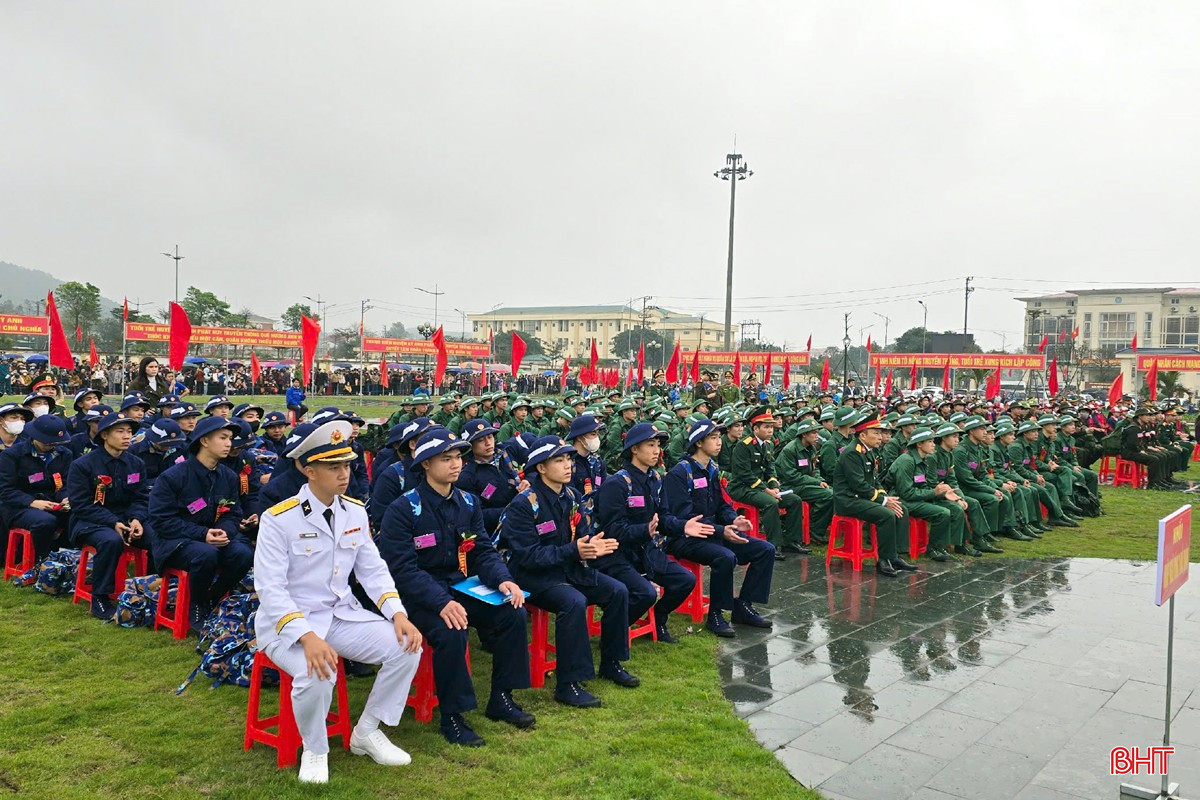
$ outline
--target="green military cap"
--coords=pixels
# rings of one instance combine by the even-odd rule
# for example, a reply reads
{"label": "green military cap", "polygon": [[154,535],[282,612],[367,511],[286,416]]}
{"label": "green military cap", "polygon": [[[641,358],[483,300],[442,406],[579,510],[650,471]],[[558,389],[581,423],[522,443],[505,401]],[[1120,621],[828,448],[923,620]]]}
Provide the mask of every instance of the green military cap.
{"label": "green military cap", "polygon": [[583,398],[578,393],[572,392],[563,397],[563,401],[565,405],[575,405],[583,401]]}
{"label": "green military cap", "polygon": [[690,414],[684,418],[685,424],[689,427],[704,419],[708,419],[704,415]]}
{"label": "green military cap", "polygon": [[671,424],[675,422],[676,418],[673,414],[664,411],[655,417],[655,422],[664,422],[668,424]]}
{"label": "green military cap", "polygon": [[627,398],[621,401],[621,402],[616,408],[617,412],[621,413],[627,410],[636,410],[637,406],[632,399]]}
{"label": "green military cap", "polygon": [[1035,423],[1031,421],[1026,421],[1021,424],[1017,431],[1018,434],[1024,434],[1028,432],[1036,432],[1040,427]]}
{"label": "green military cap", "polygon": [[532,403],[527,397],[519,397],[514,401],[512,402],[510,410],[513,411],[521,407],[532,408]]}
{"label": "green military cap", "polygon": [[605,408],[611,408],[615,407],[615,403],[609,399],[601,399],[597,404],[598,407],[602,409]]}
{"label": "green military cap", "polygon": [[798,417],[802,419],[805,417],[811,417],[815,419],[819,414],[819,410],[815,408],[807,407],[806,408],[798,409]]}
{"label": "green military cap", "polygon": [[439,397],[437,403],[439,406],[443,405],[447,405],[451,403],[457,402],[457,397],[452,393],[448,393],[450,394],[445,394]]}
{"label": "green military cap", "polygon": [[691,406],[693,410],[701,405],[709,405],[709,401],[705,398],[701,397],[700,398],[696,398],[692,401]]}
{"label": "green military cap", "polygon": [[1146,416],[1151,416],[1157,412],[1148,406],[1142,406],[1137,408],[1134,414],[1135,417]]}
{"label": "green military cap", "polygon": [[853,424],[859,413],[855,407],[849,406],[840,406],[832,413],[832,418],[836,427],[845,427]]}
{"label": "green military cap", "polygon": [[958,435],[963,432],[953,423],[945,422],[934,431],[935,438],[942,438],[951,435]]}
{"label": "green military cap", "polygon": [[674,411],[687,410],[691,410],[691,405],[685,401],[679,400],[672,404],[671,409]]}
{"label": "green military cap", "polygon": [[902,427],[910,425],[918,425],[918,420],[913,415],[907,414],[898,415],[894,422],[897,427]]}
{"label": "green military cap", "polygon": [[465,409],[473,405],[481,404],[481,398],[472,396],[462,397],[460,404],[460,409]]}
{"label": "green military cap", "polygon": [[954,413],[950,416],[948,421],[955,424],[966,421],[968,419],[968,415],[964,412],[959,411]]}
{"label": "green military cap", "polygon": [[1063,415],[1059,420],[1060,425],[1074,424],[1078,421],[1074,417],[1067,415]]}
{"label": "green military cap", "polygon": [[822,411],[819,417],[819,421],[822,422],[829,420],[833,420],[835,415],[833,410],[826,409]]}
{"label": "green military cap", "polygon": [[807,419],[798,423],[795,429],[795,435],[798,437],[811,432],[821,430],[821,426],[811,419]]}
{"label": "green military cap", "polygon": [[978,416],[974,416],[966,419],[963,425],[962,430],[965,432],[981,427],[988,427],[988,422],[983,418]]}
{"label": "green military cap", "polygon": [[569,422],[575,418],[576,414],[573,408],[564,406],[565,407],[559,409],[555,412],[555,416],[563,419],[568,422]]}
{"label": "green military cap", "polygon": [[629,396],[635,400],[637,399],[644,399],[644,394],[639,391],[635,391]]}
{"label": "green military cap", "polygon": [[884,415],[885,420],[890,423],[894,423],[898,424],[898,421],[901,415],[897,412],[893,410]]}
{"label": "green military cap", "polygon": [[908,439],[907,446],[911,447],[921,442],[928,441],[934,439],[935,435],[934,431],[928,428],[921,427],[916,429]]}
{"label": "green military cap", "polygon": [[619,398],[623,395],[619,389],[613,389],[608,392],[606,396],[611,399],[612,398]]}
{"label": "green military cap", "polygon": [[1012,425],[1008,423],[997,424],[995,431],[996,436],[999,437],[1010,434],[1015,434],[1016,430]]}
{"label": "green military cap", "polygon": [[1040,417],[1037,421],[1037,426],[1058,425],[1058,417],[1052,414],[1047,414]]}
{"label": "green military cap", "polygon": [[535,398],[530,403],[531,408],[553,408],[554,404],[552,402],[548,404],[548,401],[542,398]]}

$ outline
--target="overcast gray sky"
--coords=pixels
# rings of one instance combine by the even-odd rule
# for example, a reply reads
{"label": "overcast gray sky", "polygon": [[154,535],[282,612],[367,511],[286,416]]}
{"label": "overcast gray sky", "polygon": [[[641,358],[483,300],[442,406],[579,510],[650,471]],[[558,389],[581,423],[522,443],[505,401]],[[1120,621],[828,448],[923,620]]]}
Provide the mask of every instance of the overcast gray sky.
{"label": "overcast gray sky", "polygon": [[876,312],[891,316],[890,337],[922,322],[917,296],[929,302],[931,329],[962,327],[964,275],[977,276],[970,321],[985,348],[1019,341],[1022,311],[1012,295],[1121,281],[1185,285],[1195,280],[1200,192],[1200,4],[1192,2],[716,2],[190,3],[73,3],[4,1],[0,29],[0,149],[0,259],[99,284],[105,295],[166,303],[173,291],[172,263],[159,253],[179,242],[190,282],[271,317],[306,293],[331,301],[328,327],[357,325],[359,299],[372,298],[367,326],[432,318],[432,302],[411,287],[441,287],[440,317],[452,334],[461,326],[453,307],[476,313],[494,305],[611,303],[646,294],[665,307],[723,318],[729,184],[714,179],[735,136],[755,175],[739,185],[734,320],[760,319],[764,338],[801,347],[811,330],[817,345],[840,342],[843,310],[853,311],[851,339],[885,333]]}

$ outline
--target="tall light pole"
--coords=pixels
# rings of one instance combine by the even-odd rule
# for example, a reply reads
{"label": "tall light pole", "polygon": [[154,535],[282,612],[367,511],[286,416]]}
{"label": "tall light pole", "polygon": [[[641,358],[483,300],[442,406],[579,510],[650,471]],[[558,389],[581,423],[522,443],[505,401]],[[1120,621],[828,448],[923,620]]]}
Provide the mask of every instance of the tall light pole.
{"label": "tall light pole", "polygon": [[438,297],[446,293],[438,290],[438,284],[435,283],[434,290],[430,290],[419,287],[413,287],[418,291],[434,296],[434,319],[433,324],[435,331],[438,326]]}
{"label": "tall light pole", "polygon": [[845,399],[844,396],[845,389],[848,385],[848,352],[851,341],[849,335],[849,321],[850,315],[848,312],[844,314],[844,337],[842,342],[844,350],[843,365],[843,403]]}
{"label": "tall light pole", "polygon": [[179,296],[178,292],[179,286],[179,261],[180,261],[187,257],[179,255],[179,247],[177,244],[174,249],[174,254],[167,252],[161,253],[175,261],[175,281],[174,302],[178,304]]}
{"label": "tall light pole", "polygon": [[326,335],[325,327],[326,329],[325,311],[328,304],[327,301],[322,300],[320,294],[316,298],[309,296],[302,297],[316,303],[320,320],[320,328],[318,340],[318,352],[322,341],[323,341]]}
{"label": "tall light pole", "polygon": [[465,325],[468,314],[455,307],[454,309],[455,312],[461,315],[462,321],[462,325],[461,340],[465,342]]}
{"label": "tall light pole", "polygon": [[921,300],[917,300],[924,310],[922,344],[922,353],[927,352],[927,329],[928,309],[926,303]]}
{"label": "tall light pole", "polygon": [[888,330],[890,322],[890,317],[885,315],[878,312],[871,312],[876,316],[884,320],[885,328],[885,350],[889,343],[888,334]]}
{"label": "tall light pole", "polygon": [[742,160],[742,154],[732,153],[726,155],[726,167],[714,173],[714,177],[730,182],[730,206],[725,318],[725,350],[730,350],[732,346],[731,338],[732,334],[732,302],[735,206],[736,202],[736,187],[738,182],[746,179],[754,174]]}

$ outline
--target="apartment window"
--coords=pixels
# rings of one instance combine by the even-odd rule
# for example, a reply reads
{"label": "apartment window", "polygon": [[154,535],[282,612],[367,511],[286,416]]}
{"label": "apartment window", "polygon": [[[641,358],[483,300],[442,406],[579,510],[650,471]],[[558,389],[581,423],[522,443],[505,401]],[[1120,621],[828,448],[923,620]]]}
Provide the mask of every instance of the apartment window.
{"label": "apartment window", "polygon": [[1146,312],[1145,315],[1144,325],[1143,346],[1150,346],[1153,328],[1153,312]]}
{"label": "apartment window", "polygon": [[1037,308],[1041,308],[1042,306],[1042,302],[1040,301],[1036,301],[1033,303],[1033,307]]}
{"label": "apartment window", "polygon": [[517,323],[517,329],[523,333],[534,333],[535,331],[540,329],[540,322],[528,321],[521,321]]}
{"label": "apartment window", "polygon": [[1200,345],[1200,316],[1169,316],[1164,321],[1163,332],[1161,346],[1168,347],[1179,347],[1190,346],[1194,347]]}
{"label": "apartment window", "polygon": [[1136,321],[1136,312],[1121,312],[1117,313],[1100,313],[1100,326],[1098,343],[1104,357],[1112,357],[1117,349],[1128,347],[1137,331]]}
{"label": "apartment window", "polygon": [[1172,298],[1170,302],[1171,302],[1171,305],[1178,305],[1181,303],[1180,302],[1179,298]]}

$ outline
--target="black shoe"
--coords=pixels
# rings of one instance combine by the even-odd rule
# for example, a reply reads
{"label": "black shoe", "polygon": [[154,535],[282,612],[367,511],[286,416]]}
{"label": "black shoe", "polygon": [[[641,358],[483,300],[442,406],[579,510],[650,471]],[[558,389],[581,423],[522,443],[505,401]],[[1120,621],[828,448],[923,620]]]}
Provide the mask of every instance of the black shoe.
{"label": "black shoe", "polygon": [[710,609],[706,623],[706,627],[716,635],[722,638],[733,638],[737,635],[733,628],[725,618],[721,611],[717,609]]}
{"label": "black shoe", "polygon": [[946,562],[951,560],[950,556],[946,551],[939,549],[932,549],[927,551],[927,554],[930,560],[937,562]]}
{"label": "black shoe", "polygon": [[965,555],[973,557],[982,557],[982,552],[976,549],[969,544],[960,546],[955,546],[954,552],[961,555]]}
{"label": "black shoe", "polygon": [[780,548],[776,548],[775,552],[774,557],[777,562],[781,562],[787,560],[785,555]]}
{"label": "black shoe", "polygon": [[899,557],[888,559],[889,564],[892,568],[899,571],[916,571],[918,568]]}
{"label": "black shoe", "polygon": [[1066,517],[1062,517],[1058,518],[1052,518],[1049,522],[1050,525],[1054,527],[1059,527],[1078,528],[1080,527],[1079,523]]}
{"label": "black shoe", "polygon": [[1000,531],[1000,535],[1006,538],[1012,539],[1016,541],[1029,541],[1031,537],[1028,536],[1023,532],[1015,528]]}
{"label": "black shoe", "polygon": [[820,546],[828,546],[828,536],[821,536],[814,534],[810,534],[810,543]]}
{"label": "black shoe", "polygon": [[114,618],[116,607],[109,597],[99,594],[93,594],[91,602],[91,612],[94,617],[108,622]]}
{"label": "black shoe", "polygon": [[209,615],[208,610],[197,604],[192,604],[189,608],[189,628],[198,635],[202,637],[203,633],[204,624]]}
{"label": "black shoe", "polygon": [[811,549],[802,545],[793,543],[789,543],[782,546],[785,551],[801,555],[808,555],[812,553]]}
{"label": "black shoe", "polygon": [[510,691],[497,691],[492,694],[484,714],[491,720],[505,722],[521,729],[528,728],[534,725],[536,721],[535,716],[522,709],[514,700]]}
{"label": "black shoe", "polygon": [[628,688],[634,688],[640,686],[640,679],[630,673],[624,668],[620,662],[612,662],[612,663],[602,666],[599,672],[600,677],[608,679],[621,686]]}
{"label": "black shoe", "polygon": [[602,706],[601,699],[593,695],[578,683],[559,683],[554,692],[554,699],[558,702],[576,708],[593,708]]}
{"label": "black shoe", "polygon": [[751,604],[743,600],[737,599],[732,613],[731,618],[734,623],[758,628],[769,629],[773,627],[773,623],[769,620],[763,617],[753,608]]}
{"label": "black shoe", "polygon": [[670,633],[666,624],[664,623],[656,623],[656,641],[660,643],[671,644],[677,644],[679,640]]}
{"label": "black shoe", "polygon": [[485,744],[484,740],[467,725],[461,714],[451,713],[442,713],[440,723],[441,732],[448,743],[470,747],[480,747]]}
{"label": "black shoe", "polygon": [[897,577],[899,573],[885,560],[879,560],[876,564],[876,573],[889,577]]}
{"label": "black shoe", "polygon": [[997,554],[1005,552],[1000,548],[996,547],[986,540],[983,540],[976,544],[974,548],[983,553],[990,553]]}
{"label": "black shoe", "polygon": [[353,661],[349,659],[344,659],[345,668],[344,672],[349,677],[366,677],[373,676],[377,670],[374,665]]}
{"label": "black shoe", "polygon": [[1076,506],[1063,504],[1062,507],[1065,513],[1076,518],[1082,519],[1084,515],[1082,510]]}

